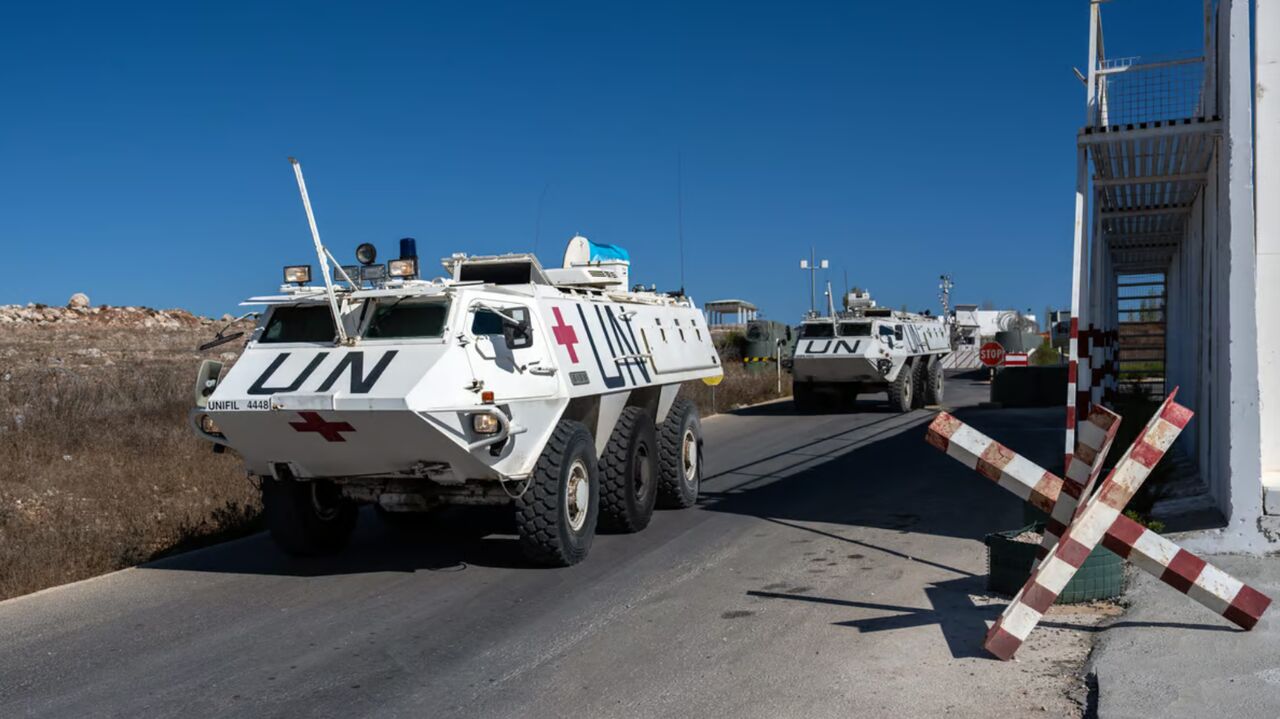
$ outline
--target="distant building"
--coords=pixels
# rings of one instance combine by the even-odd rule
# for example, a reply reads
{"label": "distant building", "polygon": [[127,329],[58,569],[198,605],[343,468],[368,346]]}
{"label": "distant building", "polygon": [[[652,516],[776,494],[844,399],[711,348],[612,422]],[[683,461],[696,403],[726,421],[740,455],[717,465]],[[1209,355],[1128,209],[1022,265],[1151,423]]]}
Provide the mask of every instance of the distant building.
{"label": "distant building", "polygon": [[704,308],[709,329],[725,329],[744,328],[746,323],[757,318],[758,309],[754,304],[740,299],[722,299],[705,303]]}

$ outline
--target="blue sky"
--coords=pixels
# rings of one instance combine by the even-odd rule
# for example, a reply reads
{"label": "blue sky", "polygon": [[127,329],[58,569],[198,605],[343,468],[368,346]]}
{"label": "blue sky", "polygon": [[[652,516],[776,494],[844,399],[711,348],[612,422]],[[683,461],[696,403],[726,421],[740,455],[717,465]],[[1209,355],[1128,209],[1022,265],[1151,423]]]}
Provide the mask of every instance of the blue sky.
{"label": "blue sky", "polygon": [[[572,3],[9,3],[0,9],[0,268],[0,303],[61,303],[78,290],[100,303],[180,307],[220,315],[248,295],[275,291],[283,263],[315,261],[287,156],[301,158],[325,243],[345,261],[359,242],[372,241],[391,256],[397,237],[415,236],[423,258],[534,249],[539,198],[545,192],[537,251],[545,264],[557,265],[566,240],[575,232],[631,250],[633,279],[668,289],[679,286],[676,204],[676,155],[683,157],[686,288],[699,302],[729,296],[754,300],[769,316],[794,322],[808,305],[808,276],[797,267],[811,244],[833,264],[829,279],[869,287],[882,304],[936,307],[937,275],[950,271],[958,287],[954,299],[1041,310],[1068,302],[1076,129],[1083,119],[1083,89],[1070,70],[1085,63],[1088,8],[1086,0],[1018,2]],[[1105,7],[1109,55],[1199,50],[1199,1],[1119,0]]]}

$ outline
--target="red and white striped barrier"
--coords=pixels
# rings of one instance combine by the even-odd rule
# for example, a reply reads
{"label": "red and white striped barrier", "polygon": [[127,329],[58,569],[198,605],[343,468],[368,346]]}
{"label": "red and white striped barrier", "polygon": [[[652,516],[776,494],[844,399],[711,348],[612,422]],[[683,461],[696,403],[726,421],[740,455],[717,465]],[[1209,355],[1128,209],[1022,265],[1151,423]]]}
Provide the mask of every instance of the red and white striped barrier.
{"label": "red and white striped barrier", "polygon": [[[1102,545],[1245,630],[1251,629],[1270,605],[1271,599],[1173,543],[1118,513],[1105,530]],[[1051,515],[1060,500],[1074,503],[1084,488],[1081,484],[1058,477],[1011,451],[947,413],[940,413],[930,425],[926,439],[929,443]]]}
{"label": "red and white striped barrier", "polygon": [[1031,576],[988,632],[984,646],[992,655],[1004,660],[1011,659],[1021,645],[1103,537],[1150,474],[1151,470],[1164,455],[1192,416],[1192,411],[1173,402],[1176,389],[1164,402],[1138,438],[1093,495],[1084,499],[1084,504],[1052,551],[1032,572]]}
{"label": "red and white striped barrier", "polygon": [[1075,485],[1062,494],[1054,507],[1044,531],[1038,557],[1043,558],[1051,551],[1068,524],[1076,517],[1082,507],[1079,498],[1088,497],[1092,492],[1120,426],[1120,416],[1105,407],[1094,405],[1086,421],[1080,424],[1075,451],[1067,463],[1066,473],[1068,482]]}

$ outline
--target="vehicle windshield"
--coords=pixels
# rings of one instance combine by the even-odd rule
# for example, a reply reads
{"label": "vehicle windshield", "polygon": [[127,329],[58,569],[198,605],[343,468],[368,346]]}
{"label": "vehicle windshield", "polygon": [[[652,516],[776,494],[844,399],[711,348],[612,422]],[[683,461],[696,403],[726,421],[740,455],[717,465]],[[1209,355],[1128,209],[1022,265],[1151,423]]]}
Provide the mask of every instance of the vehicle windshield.
{"label": "vehicle windshield", "polygon": [[801,326],[800,337],[805,338],[830,338],[834,336],[834,325],[827,323],[816,323],[814,324],[804,324]]}
{"label": "vehicle windshield", "polygon": [[373,315],[364,334],[365,339],[439,338],[443,336],[449,307],[448,302],[436,300],[422,301],[403,298],[380,300],[375,306]]}
{"label": "vehicle windshield", "polygon": [[871,335],[871,323],[867,322],[846,322],[839,325],[839,335],[843,337],[863,337]]}
{"label": "vehicle windshield", "polygon": [[273,309],[264,330],[258,340],[262,343],[324,342],[333,342],[337,333],[330,309],[327,305],[317,304],[315,305],[281,306]]}

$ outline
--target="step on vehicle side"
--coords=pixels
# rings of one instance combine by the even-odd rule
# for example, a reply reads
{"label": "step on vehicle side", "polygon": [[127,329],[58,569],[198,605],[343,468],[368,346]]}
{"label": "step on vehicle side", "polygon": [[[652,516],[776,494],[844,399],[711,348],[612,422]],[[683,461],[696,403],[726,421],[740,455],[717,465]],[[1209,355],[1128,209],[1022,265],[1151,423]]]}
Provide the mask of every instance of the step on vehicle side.
{"label": "step on vehicle side", "polygon": [[[242,354],[231,368],[206,360],[200,367],[190,425],[217,450],[233,448],[261,484],[268,527],[280,546],[293,554],[322,554],[340,551],[355,526],[357,504],[375,504],[383,515],[424,512],[447,505],[509,505],[515,514],[520,544],[528,558],[546,565],[571,565],[587,556],[599,521],[616,531],[638,531],[646,526],[655,505],[688,507],[697,499],[703,441],[695,406],[676,397],[681,383],[693,380],[718,383],[723,371],[701,314],[690,298],[627,288],[630,261],[624,249],[572,238],[560,269],[544,269],[532,254],[445,258],[445,277],[420,280],[414,241],[402,239],[400,257],[380,265],[371,244],[357,249],[358,265],[330,268],[313,221],[312,228],[324,286],[312,286],[309,265],[289,267],[280,294],[252,298],[243,304],[265,306]],[[300,172],[296,169],[307,212],[311,213]]]}
{"label": "step on vehicle side", "polygon": [[941,318],[877,307],[867,291],[855,290],[846,297],[846,310],[839,312],[830,309],[827,316],[810,315],[803,320],[791,362],[793,378],[793,398],[796,409],[802,412],[816,411],[824,406],[853,407],[858,394],[885,392],[893,409],[902,412],[943,401],[944,385],[941,359],[952,351],[950,330]]}

